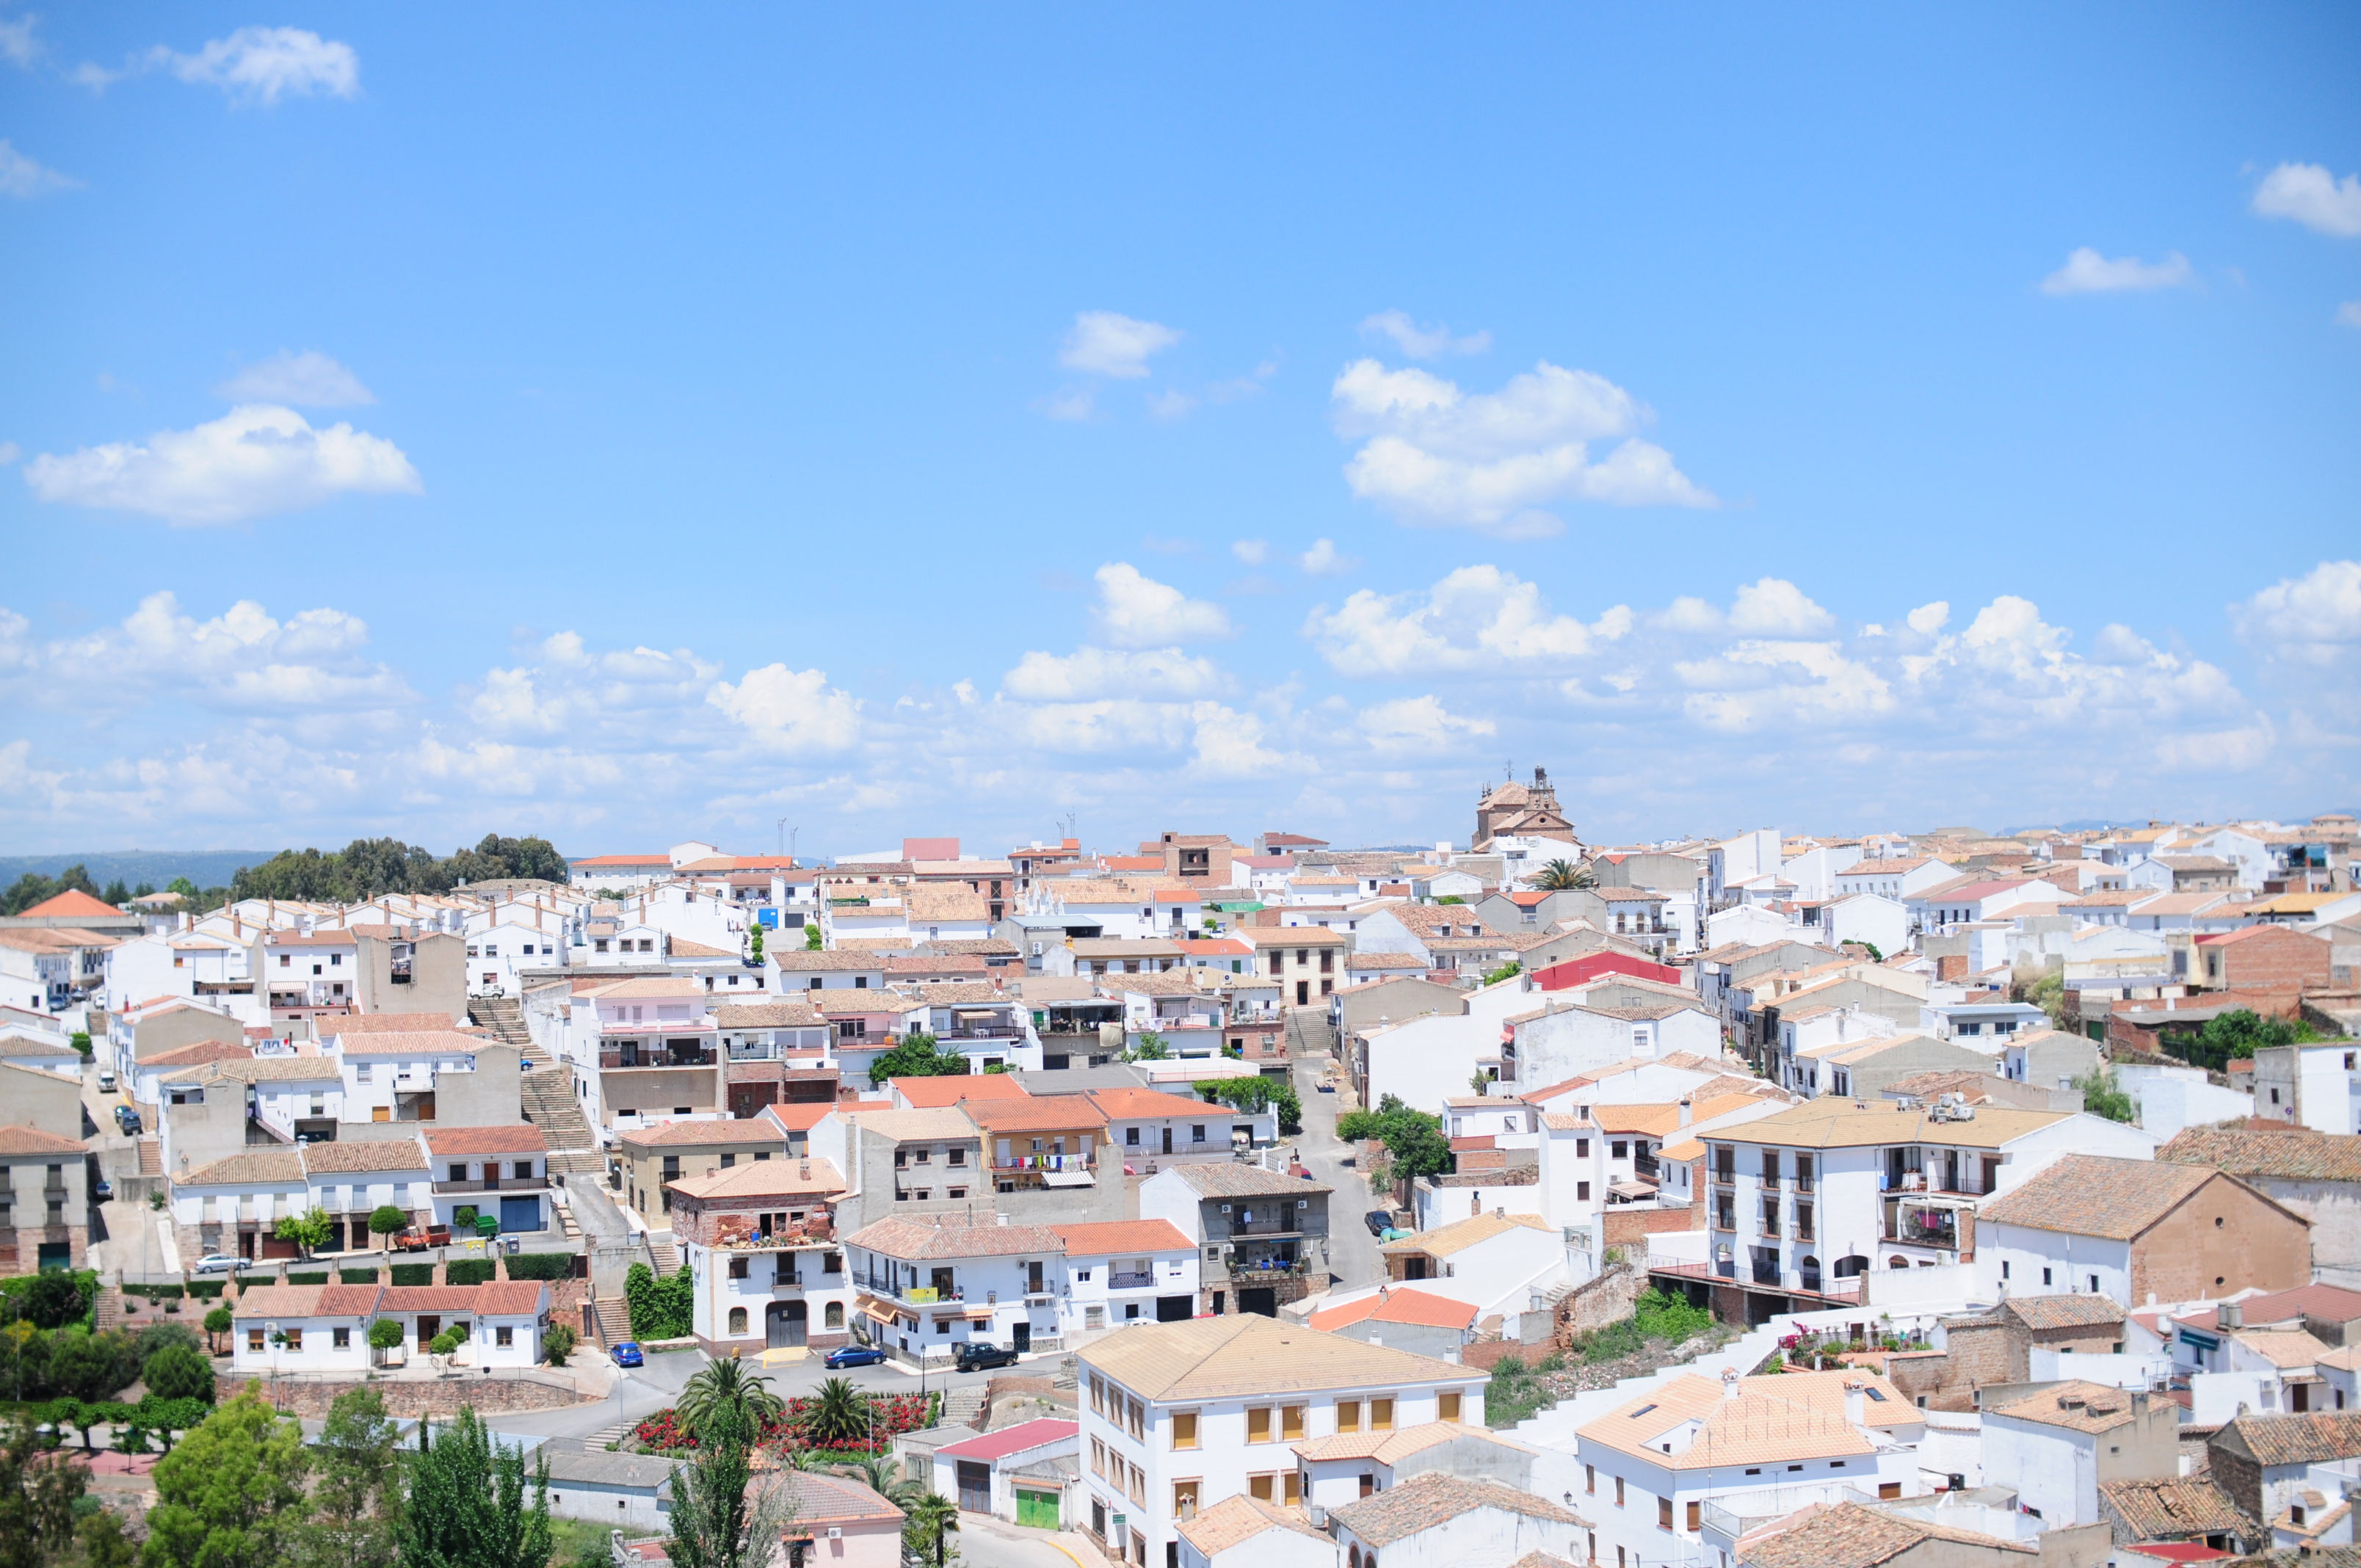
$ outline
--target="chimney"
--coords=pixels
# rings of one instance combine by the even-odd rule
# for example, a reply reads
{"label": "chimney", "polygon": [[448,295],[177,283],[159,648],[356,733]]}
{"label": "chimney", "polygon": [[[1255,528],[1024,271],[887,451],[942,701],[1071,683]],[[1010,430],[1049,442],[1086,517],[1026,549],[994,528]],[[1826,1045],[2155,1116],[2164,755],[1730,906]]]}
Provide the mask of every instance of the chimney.
{"label": "chimney", "polygon": [[1866,1398],[1862,1385],[1856,1381],[1849,1381],[1844,1385],[1845,1419],[1850,1424],[1857,1426],[1864,1425],[1867,1420]]}
{"label": "chimney", "polygon": [[1740,1376],[1734,1367],[1725,1367],[1721,1375],[1721,1393],[1724,1400],[1735,1400],[1740,1398],[1741,1390]]}

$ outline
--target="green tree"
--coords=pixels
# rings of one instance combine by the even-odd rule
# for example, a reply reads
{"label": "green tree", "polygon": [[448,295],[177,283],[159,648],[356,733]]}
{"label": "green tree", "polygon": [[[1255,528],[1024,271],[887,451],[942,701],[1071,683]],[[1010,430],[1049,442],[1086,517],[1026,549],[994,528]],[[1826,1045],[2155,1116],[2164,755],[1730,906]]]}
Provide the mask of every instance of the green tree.
{"label": "green tree", "polygon": [[745,1404],[716,1395],[705,1407],[695,1459],[674,1472],[673,1555],[683,1568],[762,1568],[774,1553],[787,1519],[786,1491],[775,1479],[754,1485],[751,1460],[760,1426]]}
{"label": "green tree", "polygon": [[184,900],[195,900],[201,896],[201,891],[192,881],[185,876],[180,876],[172,879],[167,885],[167,890],[179,895]]}
{"label": "green tree", "polygon": [[846,1377],[827,1378],[816,1392],[806,1420],[809,1442],[816,1447],[841,1447],[868,1437],[872,1417],[868,1398]]}
{"label": "green tree", "polygon": [[703,1441],[705,1427],[726,1410],[742,1418],[756,1430],[784,1409],[783,1401],[770,1388],[766,1379],[749,1371],[745,1364],[733,1358],[708,1362],[684,1387],[675,1407],[676,1419],[686,1431]]}
{"label": "green tree", "polygon": [[2130,1095],[2120,1088],[2115,1073],[2108,1063],[2102,1062],[2089,1073],[2072,1080],[2070,1085],[2083,1095],[2085,1111],[2101,1118],[2121,1124],[2134,1124],[2138,1117],[2138,1106]]}
{"label": "green tree", "polygon": [[544,1332],[543,1351],[545,1363],[554,1367],[565,1367],[577,1341],[577,1332],[571,1327],[562,1323],[555,1323]]}
{"label": "green tree", "polygon": [[398,1531],[398,1557],[403,1568],[547,1568],[553,1546],[548,1509],[546,1460],[528,1471],[520,1448],[497,1444],[471,1409],[463,1409],[430,1444],[424,1422],[420,1425],[420,1445],[410,1466],[410,1492]]}
{"label": "green tree", "polygon": [[41,1270],[16,1298],[21,1303],[25,1319],[39,1329],[55,1330],[86,1316],[92,1301],[92,1287],[82,1276],[60,1267]]}
{"label": "green tree", "polygon": [[316,1475],[310,1518],[298,1543],[297,1561],[313,1568],[396,1568],[399,1529],[404,1498],[398,1431],[375,1390],[363,1387],[340,1395],[332,1404],[313,1454]]}
{"label": "green tree", "polygon": [[110,882],[99,896],[103,902],[120,909],[124,905],[128,904],[132,896],[131,891],[122,878],[118,877]]}
{"label": "green tree", "polygon": [[758,964],[763,961],[764,954],[764,928],[758,923],[750,927],[748,955],[752,961]]}
{"label": "green tree", "polygon": [[368,1217],[368,1227],[371,1234],[382,1238],[398,1234],[408,1227],[410,1221],[407,1212],[388,1203],[374,1209]]}
{"label": "green tree", "polygon": [[234,1325],[234,1312],[227,1306],[216,1306],[208,1311],[203,1321],[203,1327],[208,1338],[209,1347],[218,1351],[219,1336],[230,1332]]}
{"label": "green tree", "polygon": [[80,1432],[84,1452],[93,1452],[93,1430],[109,1420],[112,1407],[102,1403],[88,1403],[74,1398],[65,1398],[52,1401],[48,1409],[47,1419],[53,1427],[61,1431],[70,1429]]}
{"label": "green tree", "polygon": [[658,1277],[647,1265],[635,1263],[626,1271],[625,1294],[628,1318],[636,1339],[668,1339],[683,1337],[692,1332],[694,1315],[694,1280],[686,1264],[674,1276]]}
{"label": "green tree", "polygon": [[1545,891],[1569,891],[1593,888],[1597,885],[1595,874],[1587,868],[1564,859],[1553,859],[1543,866],[1530,880],[1532,887]]}
{"label": "green tree", "polygon": [[873,1088],[881,1086],[895,1077],[964,1076],[972,1070],[968,1058],[957,1053],[940,1053],[934,1035],[916,1031],[905,1036],[900,1044],[873,1058],[868,1069]]}
{"label": "green tree", "polygon": [[120,1339],[67,1331],[58,1335],[53,1344],[49,1371],[50,1384],[59,1393],[84,1401],[104,1400],[127,1384]]}
{"label": "green tree", "polygon": [[371,1323],[368,1335],[368,1342],[374,1352],[382,1353],[398,1347],[403,1343],[404,1333],[401,1323],[397,1319],[380,1318]]}
{"label": "green tree", "polygon": [[30,1422],[19,1417],[0,1436],[0,1568],[38,1568],[60,1557],[71,1543],[77,1502],[83,1495],[89,1472],[82,1466],[53,1461]]}
{"label": "green tree", "polygon": [[310,1464],[297,1421],[277,1418],[251,1383],[247,1389],[198,1425],[156,1465],[152,1478],[159,1502],[148,1515],[148,1535],[142,1554],[146,1568],[279,1568],[305,1518],[305,1482]]}
{"label": "green tree", "polygon": [[1155,1031],[1144,1030],[1139,1034],[1137,1045],[1119,1055],[1119,1059],[1126,1062],[1169,1059],[1170,1052],[1168,1045],[1164,1038]]}
{"label": "green tree", "polygon": [[1516,976],[1522,972],[1521,961],[1513,959],[1482,975],[1481,983],[1487,987]]}
{"label": "green tree", "polygon": [[302,1213],[280,1216],[274,1223],[274,1233],[278,1239],[295,1243],[307,1259],[316,1250],[327,1245],[334,1232],[334,1223],[324,1210],[315,1204]]}
{"label": "green tree", "polygon": [[103,1508],[79,1518],[72,1532],[82,1552],[76,1568],[129,1568],[137,1561],[138,1547],[125,1532],[121,1516]]}
{"label": "green tree", "polygon": [[[1383,1097],[1377,1111],[1352,1111],[1337,1118],[1338,1137],[1349,1142],[1380,1141],[1388,1149],[1389,1175],[1397,1180],[1446,1173],[1455,1168],[1455,1161],[1437,1117],[1411,1110],[1391,1094]],[[1382,1185],[1371,1171],[1372,1186]]]}
{"label": "green tree", "polygon": [[816,924],[807,923],[803,928],[807,951],[821,951],[823,945],[821,928]]}
{"label": "green tree", "polygon": [[958,1553],[949,1545],[947,1537],[960,1530],[958,1507],[939,1494],[928,1492],[907,1506],[903,1536],[904,1562],[933,1568],[949,1568],[949,1561]]}
{"label": "green tree", "polygon": [[148,1357],[142,1373],[142,1380],[151,1395],[163,1399],[188,1398],[211,1403],[215,1392],[214,1376],[210,1362],[195,1349],[183,1344],[168,1344]]}

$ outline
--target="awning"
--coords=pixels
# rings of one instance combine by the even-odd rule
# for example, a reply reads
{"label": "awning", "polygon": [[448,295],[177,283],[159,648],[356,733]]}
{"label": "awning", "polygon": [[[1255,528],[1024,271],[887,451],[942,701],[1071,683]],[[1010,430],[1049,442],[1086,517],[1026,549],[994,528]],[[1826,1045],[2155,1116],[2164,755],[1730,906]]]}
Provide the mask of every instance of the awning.
{"label": "awning", "polygon": [[864,1299],[859,1302],[859,1310],[862,1315],[882,1325],[890,1326],[896,1322],[899,1314],[895,1309],[884,1302],[870,1299]]}
{"label": "awning", "polygon": [[1052,1170],[1041,1172],[1043,1184],[1053,1187],[1076,1187],[1093,1184],[1093,1176],[1088,1170],[1062,1171]]}
{"label": "awning", "polygon": [[1654,1197],[1659,1190],[1655,1185],[1642,1181],[1631,1180],[1616,1182],[1609,1185],[1609,1191],[1615,1196],[1630,1199]]}
{"label": "awning", "polygon": [[971,1321],[990,1321],[995,1317],[995,1309],[988,1305],[983,1306],[972,1306],[965,1308],[960,1315]]}

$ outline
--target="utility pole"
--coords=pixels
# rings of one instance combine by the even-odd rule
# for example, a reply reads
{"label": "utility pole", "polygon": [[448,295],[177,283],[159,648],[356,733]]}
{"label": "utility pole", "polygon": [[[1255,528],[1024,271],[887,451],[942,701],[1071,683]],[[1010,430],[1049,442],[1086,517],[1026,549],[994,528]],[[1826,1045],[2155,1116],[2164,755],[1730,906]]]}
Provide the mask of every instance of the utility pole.
{"label": "utility pole", "polygon": [[784,817],[776,820],[775,826],[779,839],[778,848],[779,853],[783,856],[786,853],[785,838],[785,830],[788,818]]}

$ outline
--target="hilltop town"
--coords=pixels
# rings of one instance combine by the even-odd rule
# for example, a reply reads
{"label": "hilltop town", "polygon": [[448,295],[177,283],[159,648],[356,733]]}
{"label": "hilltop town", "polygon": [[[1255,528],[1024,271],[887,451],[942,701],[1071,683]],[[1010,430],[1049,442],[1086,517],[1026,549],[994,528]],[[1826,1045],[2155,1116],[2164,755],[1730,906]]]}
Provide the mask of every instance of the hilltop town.
{"label": "hilltop town", "polygon": [[[0,925],[0,1070],[16,1122],[0,1135],[15,1202],[0,1238],[11,1272],[91,1270],[104,1319],[132,1322],[182,1286],[223,1298],[225,1387],[257,1375],[297,1406],[372,1379],[430,1412],[456,1363],[477,1409],[550,1409],[631,1389],[649,1343],[798,1378],[856,1366],[878,1389],[946,1387],[940,1420],[894,1438],[907,1471],[972,1513],[1079,1534],[1111,1561],[1364,1567],[1406,1551],[1630,1563],[1876,1562],[1938,1541],[1961,1563],[2147,1562],[2349,1543],[2361,1464],[2361,894],[2353,817],[1990,835],[1969,829],[1593,846],[1540,769],[1481,791],[1465,842],[1352,850],[1299,833],[1167,833],[1112,853],[1064,838],[980,856],[941,837],[813,865],[698,843],[352,904],[61,892]],[[552,1435],[559,1478],[660,1511],[664,1475]],[[556,1339],[580,1343],[567,1387],[527,1381]]]}

